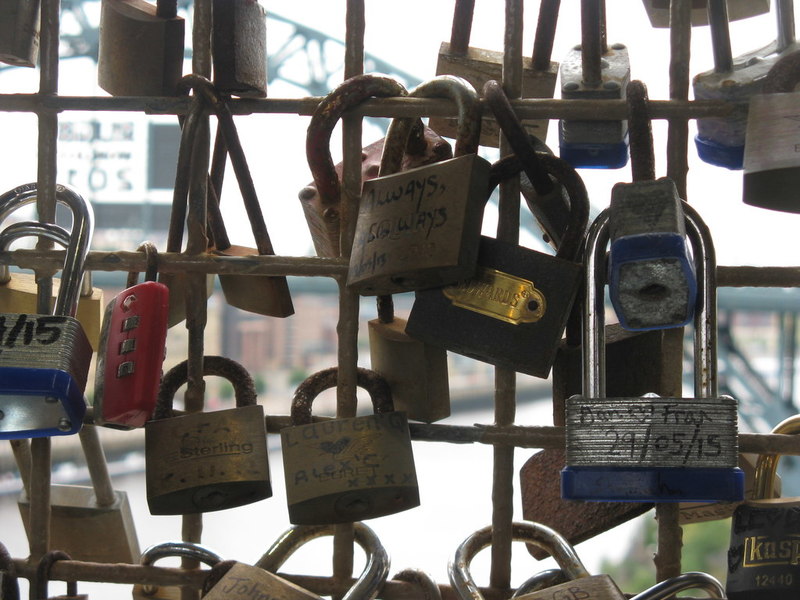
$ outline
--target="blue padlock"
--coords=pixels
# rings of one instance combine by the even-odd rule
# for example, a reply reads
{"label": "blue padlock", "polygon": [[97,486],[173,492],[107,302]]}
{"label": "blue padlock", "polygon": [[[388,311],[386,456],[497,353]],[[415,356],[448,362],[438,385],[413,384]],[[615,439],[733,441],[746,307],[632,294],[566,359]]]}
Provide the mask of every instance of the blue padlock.
{"label": "blue padlock", "polygon": [[562,497],[571,500],[658,502],[702,501],[738,501],[744,498],[744,474],[738,466],[737,402],[733,398],[718,395],[716,348],[716,264],[712,239],[706,226],[694,209],[687,205],[684,209],[698,274],[698,299],[694,318],[695,398],[663,398],[653,394],[630,398],[605,398],[603,281],[599,278],[608,240],[608,208],[599,215],[590,229],[586,246],[586,283],[583,342],[583,394],[568,399],[566,405],[566,466],[562,471]]}

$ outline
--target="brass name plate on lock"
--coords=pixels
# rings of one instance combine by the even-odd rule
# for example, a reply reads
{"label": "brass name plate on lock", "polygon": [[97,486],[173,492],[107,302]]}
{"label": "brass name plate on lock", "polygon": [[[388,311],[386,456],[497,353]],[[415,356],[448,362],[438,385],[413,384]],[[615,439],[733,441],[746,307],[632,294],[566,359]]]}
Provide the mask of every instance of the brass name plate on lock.
{"label": "brass name plate on lock", "polygon": [[533,323],[538,321],[544,316],[547,307],[545,295],[534,286],[533,282],[513,275],[489,268],[479,267],[473,278],[443,289],[443,294],[452,301],[453,305],[516,325],[523,323]]}

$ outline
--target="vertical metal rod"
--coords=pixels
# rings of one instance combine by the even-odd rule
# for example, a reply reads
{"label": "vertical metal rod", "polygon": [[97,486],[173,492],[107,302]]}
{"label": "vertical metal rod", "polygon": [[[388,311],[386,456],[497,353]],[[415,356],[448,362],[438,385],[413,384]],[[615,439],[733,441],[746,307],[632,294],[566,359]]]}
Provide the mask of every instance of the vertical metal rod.
{"label": "vertical metal rod", "polygon": [[37,560],[47,552],[50,544],[50,495],[51,473],[51,440],[47,437],[32,438],[31,445],[32,462],[31,469],[32,476],[30,494],[30,520],[29,545],[31,558]]}
{"label": "vertical metal rod", "polygon": [[714,65],[714,71],[721,73],[726,73],[733,70],[733,62],[730,39],[727,5],[726,0],[708,0],[707,9],[709,25],[712,39],[712,46]]}
{"label": "vertical metal rod", "polygon": [[[690,82],[691,26],[691,7],[689,2],[671,2],[670,7],[670,41],[669,94],[671,100],[688,100]],[[687,200],[688,149],[689,139],[688,118],[673,118],[668,120],[667,165],[667,176],[674,181],[680,197]]]}
{"label": "vertical metal rod", "polygon": [[658,548],[654,560],[656,568],[656,580],[660,582],[680,575],[681,569],[682,529],[679,524],[679,503],[656,503],[656,515],[658,522]]}
{"label": "vertical metal rod", "polygon": [[601,5],[601,0],[581,0],[581,33],[582,80],[585,85],[591,87],[598,87],[602,81],[601,71],[602,43],[603,34],[601,23],[602,14]]}
{"label": "vertical metal rod", "polygon": [[795,41],[794,3],[793,0],[776,0],[776,7],[777,29],[777,52],[781,52]]}
{"label": "vertical metal rod", "polygon": [[[585,279],[583,339],[583,378],[582,395],[587,398],[604,398],[606,393],[605,384],[605,341],[604,318],[604,293],[605,251],[609,238],[608,226],[609,212],[607,208],[597,216],[589,228],[584,255]],[[594,279],[594,285],[590,285],[590,279]],[[595,276],[590,278],[590,273]]]}
{"label": "vertical metal rod", "polygon": [[454,55],[464,55],[467,53],[473,20],[475,0],[456,0],[450,40],[450,53]]}
{"label": "vertical metal rod", "polygon": [[194,0],[192,40],[192,72],[201,75],[209,79],[211,78],[211,41],[212,19],[212,0]]}
{"label": "vertical metal rod", "polygon": [[535,70],[541,71],[545,71],[549,70],[560,7],[560,0],[542,0],[540,4],[539,13],[533,47],[532,56],[532,65]]}
{"label": "vertical metal rod", "polygon": [[108,470],[105,456],[96,427],[88,424],[83,426],[79,433],[79,437],[86,460],[95,495],[96,504],[101,507],[114,505],[115,496]]}
{"label": "vertical metal rod", "polygon": [[785,406],[794,407],[794,396],[795,370],[794,363],[797,352],[797,313],[783,312],[778,315],[779,323],[779,351],[778,396]]}
{"label": "vertical metal rod", "polygon": [[32,459],[30,441],[27,439],[18,439],[14,440],[10,440],[10,444],[22,481],[24,490],[29,499],[31,492],[30,487],[31,477]]}

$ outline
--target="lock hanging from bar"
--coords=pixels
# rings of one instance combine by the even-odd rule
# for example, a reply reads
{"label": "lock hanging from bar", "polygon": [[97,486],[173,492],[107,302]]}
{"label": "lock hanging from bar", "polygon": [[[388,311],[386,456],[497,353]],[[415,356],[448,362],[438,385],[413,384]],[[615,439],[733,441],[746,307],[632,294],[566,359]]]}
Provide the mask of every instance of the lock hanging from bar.
{"label": "lock hanging from bar", "polygon": [[[213,567],[222,561],[221,557],[211,550],[197,543],[182,541],[167,541],[150,546],[142,552],[138,562],[142,566],[152,566],[156,561],[169,557],[179,557],[196,560],[209,566]],[[132,593],[133,600],[180,600],[182,590],[178,587],[157,586],[149,584],[135,584]]]}
{"label": "lock hanging from bar", "polygon": [[583,365],[583,395],[569,398],[566,404],[566,466],[562,473],[562,496],[574,500],[679,502],[712,500],[738,501],[743,499],[743,474],[738,465],[737,403],[734,398],[718,395],[716,348],[716,264],[713,242],[708,229],[694,209],[687,204],[684,209],[698,274],[698,305],[695,310],[695,398],[663,398],[653,394],[632,398],[606,398],[604,381],[603,296],[602,260],[608,239],[608,208],[596,218],[590,229],[586,246],[586,286],[584,310]]}

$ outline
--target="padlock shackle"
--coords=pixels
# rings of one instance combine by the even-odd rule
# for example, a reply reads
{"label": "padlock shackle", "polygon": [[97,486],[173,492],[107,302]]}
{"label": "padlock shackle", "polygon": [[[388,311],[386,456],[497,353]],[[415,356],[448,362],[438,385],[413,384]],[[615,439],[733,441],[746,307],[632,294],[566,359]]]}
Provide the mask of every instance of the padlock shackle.
{"label": "padlock shackle", "polygon": [[[150,241],[144,241],[137,247],[136,251],[145,253],[146,257],[145,278],[146,282],[156,281],[158,273],[158,251],[154,243]],[[134,271],[128,273],[125,287],[130,288],[137,284],[138,278],[138,272]]]}
{"label": "padlock shackle", "polygon": [[520,585],[511,597],[512,600],[527,594],[535,592],[564,583],[568,580],[564,573],[561,569],[550,569],[541,572],[531,577]]}
{"label": "padlock shackle", "polygon": [[[335,387],[338,379],[338,367],[331,367],[311,375],[299,385],[295,392],[291,405],[291,420],[292,426],[306,425],[313,422],[311,409],[313,401],[322,391]],[[375,414],[392,412],[394,410],[390,386],[384,377],[374,371],[359,367],[357,371],[357,386],[367,391],[373,404],[373,409]]]}
{"label": "padlock shackle", "polygon": [[626,100],[628,112],[628,123],[630,158],[632,182],[656,180],[655,168],[655,155],[651,121],[648,106],[649,99],[646,86],[641,80],[631,80],[626,87]]}
{"label": "padlock shackle", "polygon": [[602,83],[602,56],[607,53],[605,0],[581,0],[581,50],[582,82],[588,87],[599,87]]}
{"label": "padlock shackle", "polygon": [[[355,541],[363,548],[367,558],[365,568],[354,585],[341,600],[373,600],[382,588],[389,574],[390,562],[388,554],[374,531],[362,522],[352,523]],[[296,525],[285,531],[254,565],[275,574],[291,555],[308,541],[325,536],[334,536],[335,525]]]}
{"label": "padlock shackle", "polygon": [[[253,406],[257,404],[257,396],[254,382],[248,371],[237,362],[229,358],[221,356],[208,355],[203,357],[203,376],[218,376],[227,379],[234,387],[236,407]],[[171,418],[173,414],[172,406],[174,397],[180,387],[188,381],[188,360],[184,360],[165,373],[162,378],[153,415],[153,420]]]}
{"label": "padlock shackle", "polygon": [[[149,546],[141,554],[139,564],[142,566],[151,566],[157,561],[169,557],[178,557],[196,560],[212,567],[222,562],[222,558],[217,554],[209,549],[196,543],[184,541],[168,541]],[[152,595],[156,593],[158,586],[143,583],[142,590],[145,594]]]}
{"label": "padlock shackle", "polygon": [[[544,525],[533,522],[512,522],[512,540],[533,544],[547,552],[555,559],[559,566],[570,580],[589,577],[589,574],[571,544],[556,531]],[[484,596],[472,578],[469,567],[472,560],[478,552],[492,544],[492,526],[486,526],[472,534],[461,543],[448,567],[449,579],[459,598],[469,598],[475,600],[483,600]]]}
{"label": "padlock shackle", "polygon": [[[545,153],[537,152],[537,156],[549,174],[555,178],[558,183],[564,187],[570,199],[570,211],[568,223],[555,257],[573,261],[577,261],[583,248],[587,223],[589,215],[589,202],[588,193],[582,179],[576,170],[566,161],[556,156]],[[501,181],[519,174],[523,169],[521,161],[514,155],[509,155],[493,163],[491,170],[486,198],[490,197],[493,190]]]}
{"label": "padlock shackle", "polygon": [[725,73],[733,71],[733,57],[731,47],[727,6],[727,0],[707,0],[707,9],[708,21],[711,34],[714,69],[716,73]]}
{"label": "padlock shackle", "polygon": [[726,598],[724,587],[717,579],[707,573],[699,572],[688,572],[658,583],[637,595],[633,596],[632,600],[664,600],[671,597],[679,592],[694,589],[704,590],[712,598],[722,599]]}
{"label": "padlock shackle", "polygon": [[2,577],[0,580],[0,598],[7,600],[19,600],[20,596],[18,581],[16,570],[12,557],[4,544],[0,543],[0,573],[2,573]]}
{"label": "padlock shackle", "polygon": [[[774,483],[776,478],[778,463],[780,455],[774,454],[761,454],[757,460],[755,469],[752,498],[754,500],[762,500],[774,497]],[[800,434],[800,415],[795,415],[784,420],[773,428],[771,433],[776,434],[780,434],[795,435]]]}
{"label": "padlock shackle", "polygon": [[[53,223],[44,223],[36,221],[23,221],[12,224],[0,232],[0,251],[7,251],[12,243],[18,239],[31,236],[42,237],[59,244],[69,251],[69,233],[61,227]],[[11,281],[10,266],[5,264],[0,266],[0,284],[6,284]]]}
{"label": "padlock shackle", "polygon": [[796,41],[795,34],[794,9],[794,0],[775,0],[776,14],[777,23],[776,52],[781,53]]}
{"label": "padlock shackle", "polygon": [[[692,206],[683,202],[687,234],[692,244],[697,276],[697,303],[694,316],[694,354],[696,367],[694,371],[694,393],[697,398],[718,398],[717,345],[716,259],[712,236],[706,224]],[[606,249],[609,239],[608,225],[610,208],[601,212],[589,228],[584,255],[585,273],[585,288],[583,318],[583,398],[605,398],[605,372],[604,289],[606,277]]]}
{"label": "padlock shackle", "polygon": [[[47,600],[48,596],[48,586],[51,569],[54,563],[60,560],[72,560],[68,553],[58,550],[54,550],[46,553],[40,559],[36,570],[35,581],[31,585],[31,598],[34,600]],[[77,583],[74,581],[67,581],[67,596],[77,596]]]}
{"label": "padlock shackle", "polygon": [[[480,142],[481,116],[481,108],[477,91],[469,82],[462,78],[452,75],[439,75],[418,85],[408,96],[419,98],[445,98],[454,101],[458,110],[458,125],[454,157],[477,153]],[[379,177],[394,174],[400,171],[402,160],[412,128],[415,123],[415,118],[406,117],[393,119],[387,131],[380,163]]]}
{"label": "padlock shackle", "polygon": [[393,580],[414,584],[418,589],[422,595],[422,600],[442,600],[441,590],[436,582],[427,572],[417,569],[407,568],[395,574],[392,579]]}

